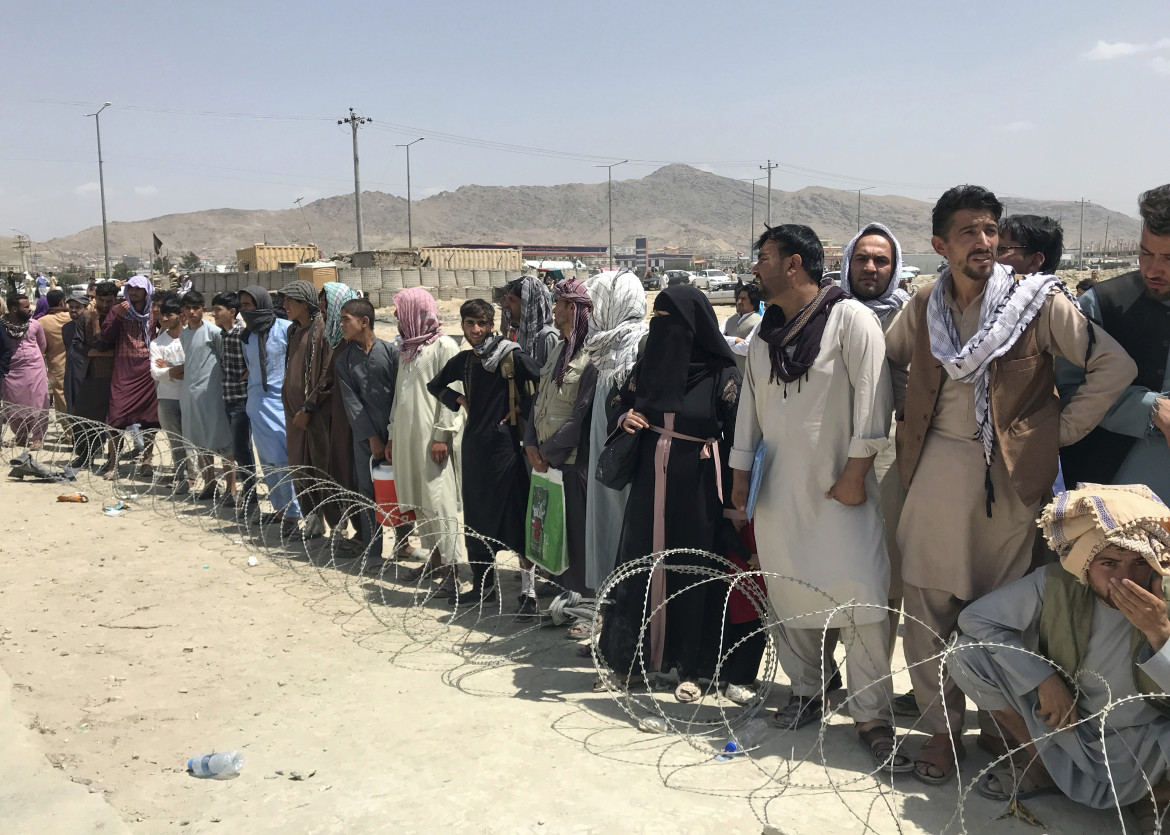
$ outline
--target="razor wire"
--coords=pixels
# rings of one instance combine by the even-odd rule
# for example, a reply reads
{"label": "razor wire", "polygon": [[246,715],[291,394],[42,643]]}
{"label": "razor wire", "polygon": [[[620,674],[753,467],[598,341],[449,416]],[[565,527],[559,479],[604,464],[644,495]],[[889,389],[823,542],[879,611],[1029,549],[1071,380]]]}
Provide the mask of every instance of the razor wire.
{"label": "razor wire", "polygon": [[[852,733],[841,726],[856,692],[831,705],[825,680],[820,685],[824,710],[813,735],[775,730],[768,741],[742,744],[737,758],[751,768],[710,770],[720,741],[735,741],[762,712],[781,673],[779,657],[786,623],[822,616],[821,651],[833,648],[828,624],[841,616],[849,624],[858,612],[877,609],[884,618],[895,611],[885,606],[839,601],[800,579],[762,570],[742,571],[722,556],[705,551],[674,549],[618,564],[591,601],[563,588],[549,575],[539,595],[554,602],[532,622],[519,622],[507,608],[504,587],[519,588],[520,558],[503,543],[476,533],[456,518],[437,518],[418,506],[398,505],[416,516],[408,526],[385,526],[381,561],[357,537],[359,515],[380,511],[374,500],[338,485],[318,469],[290,466],[266,473],[258,460],[252,473],[236,470],[237,495],[216,489],[212,499],[201,502],[189,478],[202,479],[201,456],[224,457],[185,443],[185,469],[162,477],[163,444],[170,445],[172,432],[144,429],[141,446],[127,447],[122,431],[96,421],[0,402],[0,412],[18,419],[27,436],[43,426],[43,443],[11,458],[9,479],[85,484],[107,489],[126,509],[143,510],[227,540],[299,581],[347,597],[379,625],[377,647],[368,633],[357,640],[397,664],[441,671],[443,683],[470,692],[466,681],[479,673],[527,664],[539,666],[541,656],[566,645],[562,635],[540,624],[590,623],[588,650],[598,682],[625,720],[612,720],[595,733],[622,732],[613,746],[584,745],[591,754],[613,757],[649,743],[660,749],[655,765],[665,785],[688,792],[746,799],[754,815],[765,827],[787,826],[783,803],[837,802],[864,832],[904,831],[903,802],[923,786],[916,781],[900,785],[888,769],[842,766],[826,748],[827,734]],[[719,607],[718,659],[700,698],[690,704],[668,703],[662,697],[672,677],[649,668],[644,650],[652,619],[685,593],[710,585],[708,605]],[[968,813],[967,802],[985,775],[1006,769],[1013,783],[1032,764],[1034,756],[1004,733],[1006,751],[981,768],[965,774],[953,733],[954,807],[944,833],[997,832],[1000,818],[1011,816],[1037,827],[1045,825],[1026,805],[1013,797],[1000,817]],[[600,645],[604,610],[618,584],[646,582],[633,666],[625,677],[609,667]],[[754,694],[742,705],[720,696],[721,672],[731,655],[757,636],[765,642]],[[304,520],[282,523],[271,496],[288,486],[317,510],[332,508],[336,519],[328,535],[317,536]],[[494,556],[495,600],[475,599],[465,584],[467,550],[456,541],[477,538]],[[791,582],[824,599],[823,610],[782,618],[756,583],[758,577],[769,585]],[[433,545],[442,557],[432,572],[427,552],[420,572],[408,579],[398,553],[409,540],[399,541],[399,532]],[[759,624],[728,644],[728,608],[734,591],[749,600]],[[1078,717],[1072,728],[1091,727],[1103,740],[1110,730],[1109,714],[1142,696],[1112,697],[1091,715]],[[656,607],[650,603],[649,578],[656,569],[685,580]],[[943,650],[917,663],[940,662],[937,699],[941,699],[947,668],[962,647],[941,635]],[[1023,654],[1051,663],[1039,653],[1014,645],[983,642],[974,646]],[[1122,832],[1139,832],[1116,799],[1110,807]],[[648,717],[657,717],[664,733],[629,735]],[[920,724],[897,727],[895,755]],[[1155,798],[1155,781],[1138,768],[1144,798]],[[1067,802],[1055,817],[1077,818],[1086,808]],[[910,668],[904,665],[864,687],[877,687]],[[453,601],[436,616],[435,605],[446,587]],[[1111,761],[1106,757],[1109,789],[1118,797]],[[1034,737],[1037,748],[1068,728]],[[140,455],[149,448],[158,464],[147,469]],[[1075,682],[1098,673],[1084,669],[1068,680]],[[692,771],[702,775],[700,783],[686,782]],[[607,719],[592,708],[590,720]],[[462,563],[448,559],[462,551]],[[1160,816],[1153,831],[1163,832]],[[0,440],[12,432],[3,425]]]}

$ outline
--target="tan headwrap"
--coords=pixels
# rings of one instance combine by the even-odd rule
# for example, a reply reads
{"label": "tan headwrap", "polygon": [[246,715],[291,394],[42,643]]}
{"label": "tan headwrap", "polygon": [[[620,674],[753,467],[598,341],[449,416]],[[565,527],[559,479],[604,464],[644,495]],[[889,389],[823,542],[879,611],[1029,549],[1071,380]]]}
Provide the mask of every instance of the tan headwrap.
{"label": "tan headwrap", "polygon": [[1170,575],[1170,511],[1150,489],[1143,485],[1116,485],[1082,484],[1077,489],[1060,493],[1042,512],[1039,524],[1050,546],[1060,555],[1062,566],[1086,585],[1088,567],[1096,555],[1111,545],[1138,553],[1162,576]]}

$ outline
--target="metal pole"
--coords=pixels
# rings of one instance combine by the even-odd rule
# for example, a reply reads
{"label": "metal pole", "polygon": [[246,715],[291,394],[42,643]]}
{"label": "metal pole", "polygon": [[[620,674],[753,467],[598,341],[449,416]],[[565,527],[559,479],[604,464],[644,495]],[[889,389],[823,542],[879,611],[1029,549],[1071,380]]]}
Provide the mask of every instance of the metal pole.
{"label": "metal pole", "polygon": [[766,226],[771,227],[771,210],[772,188],[772,170],[778,167],[778,164],[772,164],[770,158],[765,166],[760,166],[760,170],[766,170],[767,174],[767,186],[768,192],[767,201],[766,218],[765,222]]}
{"label": "metal pole", "polygon": [[96,113],[86,115],[95,117],[95,122],[99,163],[99,185],[102,219],[105,274],[107,280],[111,277],[110,258],[109,253],[107,219],[104,191],[104,167],[101,148],[100,133],[100,113],[107,107],[111,106],[111,102],[106,102]]}
{"label": "metal pole", "polygon": [[1083,233],[1084,207],[1085,201],[1082,197],[1081,202],[1080,221],[1080,228],[1078,248],[1078,271],[1083,269]]}
{"label": "metal pole", "polygon": [[406,166],[408,213],[408,248],[413,250],[412,233],[412,213],[410,163],[410,146],[422,141],[426,137],[421,137],[411,142],[395,146],[406,148]]}
{"label": "metal pole", "polygon": [[353,108],[349,108],[349,117],[338,121],[338,124],[350,124],[352,132],[355,188],[355,205],[357,240],[357,251],[364,251],[363,234],[363,223],[362,218],[357,131],[359,126],[373,120],[366,117],[358,116]]}
{"label": "metal pole", "polygon": [[755,228],[756,216],[755,212],[756,206],[756,183],[765,178],[761,177],[747,179],[752,185],[751,226],[749,232],[749,237],[748,256],[749,263],[754,263],[755,243],[756,238],[755,233]]}
{"label": "metal pole", "polygon": [[614,267],[613,234],[612,209],[612,168],[627,162],[629,160],[623,160],[619,162],[607,165],[596,165],[593,167],[606,167],[608,171],[608,213],[609,235],[609,265],[612,271]]}
{"label": "metal pole", "polygon": [[862,189],[858,189],[857,225],[857,231],[860,232],[861,226],[861,195],[863,191],[870,190],[876,187],[867,187]]}

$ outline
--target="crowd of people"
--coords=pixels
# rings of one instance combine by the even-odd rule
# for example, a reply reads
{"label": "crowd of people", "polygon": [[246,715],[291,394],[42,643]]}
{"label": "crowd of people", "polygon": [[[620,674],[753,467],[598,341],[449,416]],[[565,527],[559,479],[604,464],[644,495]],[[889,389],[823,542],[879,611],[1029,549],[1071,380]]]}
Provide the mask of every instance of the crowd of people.
{"label": "crowd of people", "polygon": [[[152,477],[155,439],[166,437],[174,492],[227,505],[249,519],[263,478],[272,508],[258,520],[307,539],[357,525],[351,541],[382,559],[384,527],[394,526],[391,560],[420,559],[409,576],[458,608],[488,604],[502,594],[496,555],[512,551],[520,557],[517,621],[539,618],[540,571],[531,560],[531,483],[554,472],[563,489],[565,570],[550,580],[583,599],[607,590],[597,615],[570,623],[570,636],[591,641],[603,663],[594,690],[633,687],[649,675],[676,673],[678,702],[694,702],[718,690],[741,704],[753,699],[769,629],[792,692],[773,720],[782,732],[820,720],[830,694],[844,686],[855,733],[877,768],[937,785],[951,780],[962,757],[966,697],[979,708],[978,745],[1005,759],[976,786],[983,795],[1004,800],[1057,791],[1092,807],[1133,804],[1144,832],[1152,830],[1156,806],[1170,799],[1170,625],[1162,582],[1170,570],[1170,389],[1170,184],[1142,194],[1140,269],[1071,294],[1054,274],[1064,244],[1058,222],[1031,214],[1006,217],[994,193],[973,185],[947,190],[932,210],[932,244],[947,264],[936,280],[910,294],[900,284],[902,248],[890,227],[871,222],[844,248],[839,282],[823,282],[824,253],[816,232],[797,223],[770,227],[759,237],[753,284],[738,287],[735,314],[721,324],[704,293],[683,283],[656,293],[647,323],[647,296],[634,273],[613,272],[546,285],[529,275],[507,286],[499,309],[486,299],[468,300],[459,310],[464,350],[442,330],[434,297],[419,287],[396,294],[397,339],[379,339],[371,304],[344,284],[295,281],[281,290],[282,318],[270,293],[257,285],[213,296],[157,290],[147,277],[94,285],[85,293],[48,292],[39,318],[23,293],[10,296],[0,340],[3,416],[15,444],[36,451],[46,434],[51,402],[73,444],[73,464],[115,477],[127,438],[135,444],[138,471]],[[374,482],[389,463],[405,517],[376,506]],[[910,694],[893,693],[895,635],[902,615]],[[913,753],[895,731],[894,713],[914,715],[927,740]]]}

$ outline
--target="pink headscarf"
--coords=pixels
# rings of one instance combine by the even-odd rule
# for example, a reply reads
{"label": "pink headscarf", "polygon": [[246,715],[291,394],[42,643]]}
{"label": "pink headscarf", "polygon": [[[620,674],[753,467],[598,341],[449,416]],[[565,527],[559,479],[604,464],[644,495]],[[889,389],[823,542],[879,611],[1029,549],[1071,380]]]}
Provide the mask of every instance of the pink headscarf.
{"label": "pink headscarf", "polygon": [[403,339],[401,358],[403,362],[410,363],[415,359],[423,347],[432,343],[444,334],[440,327],[435,300],[428,291],[420,287],[405,289],[399,292],[393,298],[399,329]]}

